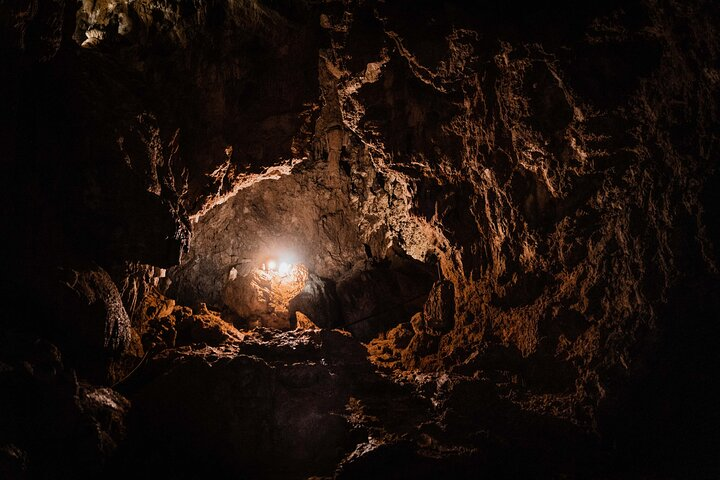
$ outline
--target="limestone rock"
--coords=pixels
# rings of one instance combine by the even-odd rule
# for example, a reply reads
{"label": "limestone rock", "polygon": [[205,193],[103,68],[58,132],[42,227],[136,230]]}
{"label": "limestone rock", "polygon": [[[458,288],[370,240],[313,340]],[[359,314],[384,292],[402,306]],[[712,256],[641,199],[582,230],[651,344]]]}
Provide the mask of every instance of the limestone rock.
{"label": "limestone rock", "polygon": [[344,320],[341,326],[363,341],[368,341],[380,333],[388,330],[399,323],[408,320],[410,316],[421,308],[432,282],[432,270],[413,259],[391,256],[391,260],[370,267],[352,270],[338,282],[337,292]]}
{"label": "limestone rock", "polygon": [[286,265],[287,271],[282,272],[267,268],[256,268],[250,269],[249,273],[227,281],[223,293],[223,304],[242,318],[250,327],[258,325],[275,328],[289,328],[291,321],[291,303],[303,290],[308,280],[308,270],[302,265]]}
{"label": "limestone rock", "polygon": [[[128,478],[154,462],[179,474],[199,451],[208,454],[207,466],[245,476],[427,477],[468,471],[485,477],[718,478],[717,412],[705,387],[717,381],[719,310],[720,175],[717,166],[720,38],[718,1],[496,2],[168,0],[9,0],[0,3],[0,83],[5,94],[0,116],[0,211],[4,228],[0,341],[18,332],[57,343],[65,366],[10,352],[0,358],[1,408],[0,464],[41,477],[98,476],[109,441],[97,441],[98,423],[77,411],[78,377],[107,383],[108,363],[137,343],[121,307],[151,347],[135,378],[141,419],[134,434],[145,450],[128,452]],[[275,303],[267,283],[243,283],[267,258],[288,250],[329,288],[286,290]],[[370,373],[363,349],[342,334],[325,329],[281,333],[261,327],[239,336],[212,310],[258,313],[254,323],[290,328],[290,299],[299,293],[296,307],[324,326],[341,326],[368,343],[371,357],[383,374]],[[160,287],[161,280],[169,300],[155,313],[140,308],[150,285]],[[72,468],[53,470],[65,456]],[[67,274],[58,292],[57,269]],[[199,449],[181,443],[197,438]]]}
{"label": "limestone rock", "polygon": [[[363,350],[351,337],[337,331],[309,330],[284,332],[259,329],[240,344],[228,344],[215,348],[170,350],[150,363],[149,368],[160,375],[145,387],[134,402],[138,412],[135,439],[149,466],[177,473],[202,469],[208,472],[240,474],[263,478],[332,473],[351,436],[350,428],[342,415],[354,381],[358,381],[371,373]],[[193,438],[192,445],[182,440],[190,431]],[[163,458],[175,458],[175,464],[165,465]]]}
{"label": "limestone rock", "polygon": [[84,341],[91,348],[104,348],[111,352],[121,352],[129,347],[131,339],[130,328],[130,321],[122,303],[118,290],[109,275],[101,267],[93,270],[68,270],[62,273],[65,278],[64,284],[69,291],[67,309],[64,313],[67,318],[75,318],[76,332],[74,336],[79,341]]}
{"label": "limestone rock", "polygon": [[311,330],[318,329],[318,326],[307,316],[298,310],[296,313],[295,311],[296,319],[296,330]]}
{"label": "limestone rock", "polygon": [[49,297],[40,299],[39,305],[48,312],[36,323],[47,328],[46,335],[60,346],[68,357],[68,363],[78,370],[82,377],[102,382],[109,381],[114,382],[123,376],[127,368],[136,363],[138,358],[142,356],[142,348],[139,337],[133,328],[116,285],[105,270],[95,265],[70,269],[58,270],[57,274],[40,281]]}
{"label": "limestone rock", "polygon": [[433,335],[441,335],[450,331],[454,327],[455,317],[455,309],[454,286],[451,281],[445,281],[441,282],[437,282],[433,287],[424,306],[423,315],[427,332]]}
{"label": "limestone rock", "polygon": [[187,345],[202,343],[216,346],[229,341],[242,341],[243,335],[231,324],[222,319],[218,313],[211,311],[202,303],[194,312],[190,307],[176,306],[173,301],[156,291],[147,296],[144,302],[145,310],[139,321],[143,326],[141,333],[145,349],[155,351]]}
{"label": "limestone rock", "polygon": [[49,343],[24,337],[5,336],[0,341],[0,462],[0,472],[8,478],[46,477],[52,478],[73,476],[89,478],[101,474],[110,463],[126,433],[125,424],[130,404],[122,395],[108,388],[100,388],[79,383],[73,370],[65,367],[58,349]]}
{"label": "limestone rock", "polygon": [[295,296],[288,304],[288,309],[291,315],[295,312],[301,312],[309,316],[317,326],[324,328],[331,328],[337,326],[340,322],[340,309],[335,291],[335,287],[334,282],[321,278],[313,274],[309,274],[302,291]]}

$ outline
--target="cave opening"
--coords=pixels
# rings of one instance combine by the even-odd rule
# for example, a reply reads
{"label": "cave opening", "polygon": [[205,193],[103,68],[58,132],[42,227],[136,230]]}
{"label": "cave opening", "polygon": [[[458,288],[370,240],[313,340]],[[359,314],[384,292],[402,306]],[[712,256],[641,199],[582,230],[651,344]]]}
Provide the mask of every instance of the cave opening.
{"label": "cave opening", "polygon": [[0,114],[0,209],[4,239],[0,280],[0,478],[30,480],[140,477],[289,479],[586,478],[720,478],[720,418],[707,387],[717,382],[720,305],[720,178],[717,165],[720,100],[720,3],[704,0],[611,0],[579,6],[567,1],[521,9],[520,2],[285,0],[16,0],[0,3],[0,84],[6,94]]}
{"label": "cave opening", "polygon": [[419,313],[436,279],[437,269],[430,257],[422,260],[414,259],[396,245],[397,241],[388,235],[376,247],[379,254],[374,256],[359,222],[360,214],[351,205],[351,173],[336,179],[332,188],[321,182],[330,167],[322,158],[284,178],[262,181],[238,192],[196,218],[188,250],[180,264],[170,269],[161,292],[186,305],[203,305],[220,313],[222,318],[240,329],[262,326],[283,329],[296,328],[298,312],[318,327],[345,329],[365,343]]}

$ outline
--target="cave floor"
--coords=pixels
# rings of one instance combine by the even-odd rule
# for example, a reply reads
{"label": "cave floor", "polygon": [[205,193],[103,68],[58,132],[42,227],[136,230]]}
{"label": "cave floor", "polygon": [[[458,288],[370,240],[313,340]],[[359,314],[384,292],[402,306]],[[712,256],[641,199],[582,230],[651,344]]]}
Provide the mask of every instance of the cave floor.
{"label": "cave floor", "polygon": [[[156,353],[121,389],[132,402],[129,424],[129,437],[120,451],[117,472],[140,469],[186,478],[201,474],[239,474],[254,478],[475,478],[486,475],[515,478],[588,475],[604,462],[591,431],[566,420],[527,409],[529,397],[521,385],[484,378],[481,372],[472,376],[446,372],[426,373],[390,369],[372,362],[365,346],[343,331],[314,329],[286,331],[260,328],[242,332],[242,337],[216,346],[199,343]],[[559,397],[534,397],[534,402],[559,403]]]}

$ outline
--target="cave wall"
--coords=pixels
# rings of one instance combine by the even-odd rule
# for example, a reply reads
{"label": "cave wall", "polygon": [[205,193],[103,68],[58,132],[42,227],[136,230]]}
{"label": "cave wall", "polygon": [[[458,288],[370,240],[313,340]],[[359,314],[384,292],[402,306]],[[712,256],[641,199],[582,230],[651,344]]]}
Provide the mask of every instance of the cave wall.
{"label": "cave wall", "polygon": [[[418,10],[405,3],[331,2],[318,6],[321,42],[317,51],[319,94],[313,140],[306,163],[288,178],[256,184],[198,219],[194,241],[217,249],[205,257],[191,253],[177,275],[180,284],[194,290],[185,297],[218,299],[228,269],[246,252],[255,252],[270,238],[290,239],[305,255],[310,270],[337,280],[363,260],[363,243],[378,258],[388,258],[394,248],[420,261],[438,262],[445,283],[438,283],[430,295],[444,298],[393,334],[401,343],[379,341],[401,365],[430,369],[497,370],[535,387],[538,394],[566,394],[566,401],[541,408],[589,420],[596,405],[609,399],[606,391],[651,368],[646,358],[660,349],[676,323],[686,321],[689,329],[702,319],[673,319],[664,307],[689,284],[704,286],[693,297],[704,302],[716,286],[716,168],[717,32],[711,20],[719,13],[712,3],[638,2],[574,6],[564,1],[552,7],[468,6],[460,3],[426,4]],[[221,240],[228,229],[237,245]]]}
{"label": "cave wall", "polygon": [[[229,270],[248,255],[290,240],[312,272],[339,282],[399,257],[428,264],[436,282],[415,316],[378,323],[378,329],[401,323],[368,346],[376,364],[406,369],[441,370],[522,385],[530,393],[515,401],[524,408],[589,425],[641,457],[670,438],[689,438],[713,424],[712,408],[701,387],[714,382],[718,279],[718,85],[718,5],[712,1],[609,1],[580,6],[567,1],[535,6],[393,1],[265,2],[250,0],[95,2],[13,0],[0,4],[1,82],[8,94],[0,118],[4,173],[0,185],[6,255],[1,286],[9,313],[2,318],[2,332],[26,330],[59,344],[69,365],[101,384],[124,373],[107,374],[106,357],[142,356],[134,312],[164,267],[178,266],[170,272],[179,298],[217,303]],[[357,308],[365,290],[350,282],[346,304]],[[688,448],[689,458],[701,457],[714,443]],[[648,430],[658,439],[645,446],[632,445]],[[2,356],[18,360],[35,348]],[[83,358],[89,341],[94,356]]]}
{"label": "cave wall", "polygon": [[[500,8],[444,3],[414,15],[408,3],[365,4],[354,11],[328,10],[322,19],[334,43],[320,53],[337,86],[337,99],[345,127],[367,147],[379,171],[400,177],[412,195],[407,224],[396,227],[407,251],[418,247],[413,236],[424,232],[419,241],[438,256],[444,277],[454,284],[455,318],[450,332],[434,332],[416,321],[413,325],[425,368],[492,368],[494,361],[487,344],[503,344],[507,358],[543,367],[520,367],[525,381],[545,392],[574,392],[580,404],[595,405],[607,396],[605,390],[631,376],[643,353],[668,332],[668,323],[678,321],[660,313],[667,300],[687,282],[708,285],[696,298],[708,302],[717,280],[717,241],[710,229],[717,219],[715,150],[717,146],[717,30],[709,19],[717,16],[717,7],[709,3],[681,4],[672,2],[536,7],[516,16],[512,5]],[[704,320],[688,318],[688,328]],[[414,366],[419,355],[405,355]]]}
{"label": "cave wall", "polygon": [[109,274],[131,319],[145,292],[158,281],[158,270],[178,264],[190,238],[190,215],[226,198],[240,183],[283,174],[304,158],[316,84],[313,28],[304,25],[308,9],[301,4],[280,6],[280,11],[256,2],[78,2],[57,0],[48,2],[18,1],[2,4],[3,71],[2,84],[8,88],[8,107],[2,111],[5,170],[2,182],[2,202],[10,254],[3,272],[3,290],[18,303],[36,302],[42,313],[31,319],[9,314],[6,324],[59,332],[54,337],[73,338],[62,315],[55,315],[59,305],[58,295],[75,295],[66,285],[64,271],[85,272],[104,271]]}
{"label": "cave wall", "polygon": [[303,2],[207,1],[200,2],[136,1],[104,1],[84,2],[78,11],[74,39],[88,47],[106,51],[126,69],[136,73],[144,84],[150,104],[170,126],[178,131],[178,145],[183,162],[176,167],[187,175],[187,197],[183,202],[191,213],[207,208],[208,197],[220,201],[244,179],[266,172],[269,167],[285,165],[306,158],[317,82],[314,71],[315,30],[309,22],[311,11]]}

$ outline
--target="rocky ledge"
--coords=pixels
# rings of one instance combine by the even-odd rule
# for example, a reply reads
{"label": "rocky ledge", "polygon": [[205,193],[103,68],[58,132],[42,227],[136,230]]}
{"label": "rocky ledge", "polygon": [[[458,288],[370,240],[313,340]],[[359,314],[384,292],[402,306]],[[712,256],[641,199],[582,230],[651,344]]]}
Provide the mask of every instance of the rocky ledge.
{"label": "rocky ledge", "polygon": [[526,389],[520,384],[476,374],[395,371],[375,365],[365,347],[344,331],[316,329],[281,331],[259,327],[244,333],[243,341],[233,340],[214,346],[201,343],[170,349],[153,356],[126,386],[133,404],[126,447],[118,456],[118,471],[129,475],[134,471],[152,471],[179,478],[194,478],[198,475],[231,474],[249,478],[437,478],[451,473],[451,478],[475,478],[479,475],[531,475],[545,472],[584,475],[597,470],[603,459],[598,449],[599,439],[590,431],[561,418],[537,414],[524,406],[529,401]]}

